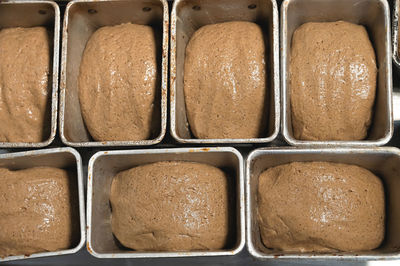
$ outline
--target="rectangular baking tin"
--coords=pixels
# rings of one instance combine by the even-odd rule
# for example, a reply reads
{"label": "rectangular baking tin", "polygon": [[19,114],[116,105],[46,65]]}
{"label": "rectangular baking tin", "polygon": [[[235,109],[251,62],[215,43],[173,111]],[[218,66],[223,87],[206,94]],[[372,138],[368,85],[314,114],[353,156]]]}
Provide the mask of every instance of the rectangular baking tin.
{"label": "rectangular baking tin", "polygon": [[[121,151],[101,151],[92,156],[89,162],[88,171],[87,216],[87,232],[88,236],[87,249],[94,256],[100,258],[150,258],[173,257],[215,256],[224,255],[234,255],[240,252],[244,246],[245,241],[244,232],[245,228],[244,209],[244,180],[243,159],[241,154],[236,149],[227,147],[225,148],[186,148],[164,149],[133,150]],[[228,167],[236,173],[236,200],[237,216],[236,220],[237,228],[237,241],[234,248],[229,250],[213,251],[158,252],[142,252],[131,250],[122,249],[116,245],[111,228],[111,213],[109,199],[110,188],[113,177],[119,172],[140,165],[162,161],[171,161],[169,160],[189,161],[209,164],[218,167]]]}
{"label": "rectangular baking tin", "polygon": [[49,47],[53,47],[53,52],[50,56],[52,63],[50,66],[49,81],[49,102],[51,99],[51,116],[50,131],[47,139],[41,142],[0,142],[0,148],[38,148],[50,145],[55,138],[57,123],[58,93],[58,76],[59,62],[60,16],[59,6],[54,1],[0,1],[0,28],[19,27],[27,27],[44,26],[49,30],[50,40],[53,39],[53,44]]}
{"label": "rectangular baking tin", "polygon": [[[60,135],[63,143],[70,146],[81,147],[93,147],[100,146],[104,147],[115,146],[139,146],[152,145],[161,142],[166,132],[167,108],[167,88],[169,16],[168,5],[165,0],[143,0],[133,1],[125,0],[115,1],[111,0],[101,1],[87,1],[81,0],[68,3],[65,11],[63,33],[61,66],[60,99]],[[156,26],[162,30],[162,58],[160,96],[161,114],[160,123],[161,121],[160,133],[155,139],[149,140],[127,141],[93,141],[86,127],[81,112],[78,93],[78,81],[80,63],[84,49],[89,38],[99,27],[122,24],[129,22],[139,24]]]}
{"label": "rectangular baking tin", "polygon": [[[276,0],[176,0],[173,5],[171,17],[171,51],[170,74],[170,86],[171,90],[170,101],[171,131],[172,136],[180,143],[212,144],[221,143],[267,143],[273,141],[278,134],[280,123],[279,53],[279,33],[278,12]],[[186,46],[193,33],[202,26],[210,24],[226,22],[228,21],[249,21],[258,23],[267,33],[269,42],[268,49],[268,74],[269,116],[266,137],[246,139],[196,139],[191,135],[187,119],[183,87],[184,66]]]}
{"label": "rectangular baking tin", "polygon": [[78,245],[70,249],[57,251],[36,253],[29,255],[25,255],[11,256],[3,258],[0,257],[0,262],[25,259],[62,255],[71,254],[78,252],[81,249],[85,242],[85,212],[82,170],[82,162],[81,157],[77,151],[71,148],[66,147],[64,148],[59,148],[45,149],[12,153],[0,154],[0,167],[5,167],[9,169],[16,170],[42,166],[61,168],[65,169],[71,167],[76,169],[77,184],[77,188],[79,200],[80,236],[80,240]]}
{"label": "rectangular baking tin", "polygon": [[[282,100],[282,107],[283,111],[282,124],[283,135],[287,142],[292,145],[305,146],[327,146],[331,147],[338,146],[378,146],[386,144],[390,139],[393,133],[392,92],[392,78],[391,49],[389,7],[386,0],[285,0],[281,7],[281,45],[282,49],[281,58]],[[365,26],[376,53],[378,72],[376,97],[371,127],[367,139],[359,141],[307,141],[295,139],[292,132],[289,76],[290,51],[293,32],[300,26],[307,22],[332,22],[342,20]]]}
{"label": "rectangular baking tin", "polygon": [[[354,260],[353,261],[377,260],[391,260],[400,258],[400,195],[398,192],[400,188],[400,150],[396,148],[385,147],[381,148],[344,148],[326,149],[290,148],[260,149],[256,150],[249,154],[247,159],[246,176],[246,212],[247,228],[246,235],[248,250],[252,256],[261,259],[304,259],[304,264],[311,259]],[[265,170],[272,167],[292,162],[309,162],[311,161],[323,161],[358,165],[371,171],[377,175],[383,182],[385,191],[386,209],[386,226],[385,239],[382,246],[372,251],[356,252],[314,253],[290,253],[282,251],[276,251],[266,248],[261,241],[256,213],[257,209],[257,201],[258,179],[259,175]]]}

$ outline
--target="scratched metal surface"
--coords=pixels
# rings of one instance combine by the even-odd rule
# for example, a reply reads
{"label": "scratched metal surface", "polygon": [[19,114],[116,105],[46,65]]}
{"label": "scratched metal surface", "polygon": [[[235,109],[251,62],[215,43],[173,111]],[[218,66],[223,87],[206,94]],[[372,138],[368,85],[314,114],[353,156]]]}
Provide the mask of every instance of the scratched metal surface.
{"label": "scratched metal surface", "polygon": [[[251,257],[245,247],[239,254],[234,256],[216,257],[183,258],[143,259],[99,259],[92,256],[88,253],[84,246],[78,253],[71,255],[23,260],[4,263],[2,265],[66,265],[96,265],[100,266],[121,265],[141,265],[145,266],[168,265],[244,265],[323,265],[331,266],[336,265],[350,265],[389,266],[400,265],[400,261],[378,261],[362,262],[311,260],[313,261],[295,260],[278,260],[274,259],[263,261],[259,261]],[[386,146],[393,146],[400,147],[400,120],[400,108],[396,107],[400,104],[400,99],[396,97],[396,92],[400,93],[400,70],[393,64],[393,89],[395,93],[394,102],[394,117],[395,121],[394,134],[390,142]],[[252,145],[234,145],[243,154],[245,158],[250,151],[260,147],[287,146],[280,134],[275,141],[267,145],[254,144]],[[89,160],[92,155],[102,149],[94,148],[77,148],[81,155],[84,167],[84,177],[87,175],[87,165]],[[167,134],[163,141],[152,148],[162,148],[183,146],[187,147],[187,145],[179,145],[173,139],[167,129]],[[63,147],[58,131],[55,140],[50,147]],[[28,149],[1,149],[0,153],[26,150]],[[66,3],[65,1],[59,1],[62,17]],[[391,13],[393,10],[393,1],[390,0]],[[124,149],[130,149],[128,148],[110,148],[107,150]],[[282,1],[278,0],[278,6],[280,7]],[[86,179],[84,178],[85,182],[85,190],[86,188]],[[171,9],[171,0],[169,3]]]}

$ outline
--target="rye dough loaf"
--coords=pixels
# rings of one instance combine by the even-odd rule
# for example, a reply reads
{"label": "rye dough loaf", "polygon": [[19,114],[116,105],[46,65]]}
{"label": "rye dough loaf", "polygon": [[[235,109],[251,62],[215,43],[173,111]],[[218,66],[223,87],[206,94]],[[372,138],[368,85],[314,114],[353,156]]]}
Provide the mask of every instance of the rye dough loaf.
{"label": "rye dough loaf", "polygon": [[112,231],[121,244],[131,249],[143,251],[149,250],[154,251],[178,251],[201,250],[215,250],[223,248],[227,245],[229,220],[228,213],[228,178],[222,170],[209,165],[189,162],[165,161],[139,166],[119,173],[114,177],[111,187],[110,200],[112,208]]}
{"label": "rye dough loaf", "polygon": [[50,54],[50,45],[48,33],[45,27],[21,28],[5,28],[0,31],[0,138],[0,142],[41,142],[49,137],[50,119],[50,103],[49,99],[50,91],[49,80]]}
{"label": "rye dough loaf", "polygon": [[249,22],[228,22],[203,26],[193,34],[187,46],[186,51],[184,71],[184,89],[186,108],[189,125],[194,136],[201,139],[242,138],[258,138],[266,135],[265,128],[268,108],[266,108],[267,97],[266,56],[266,49],[262,30],[257,24]]}
{"label": "rye dough loaf", "polygon": [[28,255],[39,252],[53,251],[71,248],[76,241],[74,233],[78,224],[75,220],[77,207],[70,189],[71,185],[71,181],[66,170],[48,167],[36,167],[23,170],[13,171],[4,168],[0,168],[0,197],[1,201],[0,208],[0,257],[5,257],[13,255]]}
{"label": "rye dough loaf", "polygon": [[133,24],[128,23],[115,26],[107,26],[99,28],[90,38],[83,53],[79,76],[79,97],[82,114],[87,128],[94,140],[101,141],[128,141],[149,139],[157,129],[159,122],[159,103],[157,102],[160,82],[158,78],[157,59],[157,44],[153,28],[149,26]]}
{"label": "rye dough loaf", "polygon": [[323,162],[296,162],[267,169],[259,176],[258,199],[258,218],[262,241],[266,247],[286,251],[307,252],[352,251],[372,250],[380,245],[384,237],[385,208],[383,187],[379,178],[366,169],[353,165]]}
{"label": "rye dough loaf", "polygon": [[366,138],[371,122],[376,88],[377,70],[374,50],[366,30],[363,26],[341,21],[336,22],[318,23],[306,23],[299,27],[293,35],[291,51],[290,68],[290,91],[291,113],[294,138],[302,140],[361,140]]}

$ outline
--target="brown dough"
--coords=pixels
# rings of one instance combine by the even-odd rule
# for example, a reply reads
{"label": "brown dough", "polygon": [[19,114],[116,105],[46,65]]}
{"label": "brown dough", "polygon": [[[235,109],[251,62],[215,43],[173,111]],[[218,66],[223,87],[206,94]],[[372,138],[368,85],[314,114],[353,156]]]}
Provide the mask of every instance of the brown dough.
{"label": "brown dough", "polygon": [[191,130],[194,136],[201,139],[222,138],[253,138],[262,137],[265,133],[266,119],[267,115],[265,106],[267,94],[266,83],[266,50],[262,30],[257,24],[249,22],[227,22],[204,26],[197,30],[189,41],[186,50],[184,76],[184,90],[187,115]]}
{"label": "brown dough", "polygon": [[383,186],[379,178],[369,171],[358,166],[324,162],[311,162],[305,163],[296,162],[267,169],[259,176],[258,201],[258,219],[263,243],[267,247],[287,251],[313,252],[342,251],[352,251],[371,250],[377,248],[381,243],[384,237],[384,223],[385,211]]}
{"label": "brown dough", "polygon": [[74,243],[75,239],[73,235],[75,223],[73,219],[73,213],[76,208],[71,197],[70,188],[70,182],[68,174],[65,170],[48,167],[37,167],[16,171],[11,171],[4,168],[0,168],[0,197],[1,201],[0,208],[0,257],[4,257],[12,255],[27,255],[40,252],[53,251],[71,248]]}
{"label": "brown dough", "polygon": [[80,67],[79,80],[79,97],[82,113],[86,126],[94,140],[103,141],[127,141],[148,139],[159,123],[159,105],[157,101],[159,90],[159,85],[156,52],[157,45],[153,28],[149,26],[132,24],[128,23],[115,26],[101,27],[91,36],[84,51]]}
{"label": "brown dough", "polygon": [[371,121],[375,97],[377,70],[374,50],[364,27],[346,22],[340,21],[324,23],[306,23],[299,27],[293,35],[291,52],[290,69],[290,96],[293,131],[295,139],[308,140],[361,140],[366,138]]}
{"label": "brown dough", "polygon": [[217,168],[209,165],[189,162],[167,161],[139,166],[119,173],[114,177],[111,188],[110,199],[112,207],[112,231],[122,245],[137,250],[168,251],[201,250],[214,250],[224,248],[226,244],[228,236],[228,178],[224,172]]}
{"label": "brown dough", "polygon": [[45,27],[34,27],[32,28],[7,28],[0,31],[0,136],[0,142],[40,142],[48,138],[50,121],[50,114],[49,109],[50,103],[49,99],[50,91],[49,80],[50,52],[49,36]]}

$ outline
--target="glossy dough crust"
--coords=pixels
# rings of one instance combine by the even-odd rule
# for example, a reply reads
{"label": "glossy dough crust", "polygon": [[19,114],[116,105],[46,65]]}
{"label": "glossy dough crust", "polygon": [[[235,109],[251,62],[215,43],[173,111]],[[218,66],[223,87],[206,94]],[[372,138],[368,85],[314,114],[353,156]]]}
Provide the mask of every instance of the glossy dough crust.
{"label": "glossy dough crust", "polygon": [[292,43],[290,65],[290,93],[292,121],[294,138],[304,140],[361,140],[366,138],[371,121],[375,97],[377,70],[374,50],[364,27],[359,25],[341,21],[325,23],[305,23],[294,32]]}
{"label": "glossy dough crust", "polygon": [[0,136],[0,142],[40,142],[49,137],[50,116],[49,85],[50,47],[48,32],[45,27],[35,27],[31,28],[7,28],[0,31]]}
{"label": "glossy dough crust", "polygon": [[184,73],[184,91],[187,115],[191,130],[194,136],[201,139],[242,138],[255,138],[264,136],[267,114],[267,109],[265,105],[267,101],[266,76],[266,50],[262,30],[257,24],[248,22],[228,22],[204,26],[195,32],[188,44],[186,50]]}
{"label": "glossy dough crust", "polygon": [[0,257],[4,257],[12,255],[27,255],[39,252],[53,251],[71,248],[75,240],[73,234],[75,225],[72,214],[76,209],[71,198],[69,177],[66,171],[61,169],[46,167],[38,167],[24,170],[12,171],[4,168],[0,168],[0,196],[1,200],[0,209]]}
{"label": "glossy dough crust", "polygon": [[307,252],[352,251],[371,250],[377,248],[381,243],[384,237],[384,226],[385,208],[383,186],[379,178],[369,171],[358,166],[323,162],[312,162],[304,163],[296,162],[267,169],[259,176],[258,199],[258,217],[262,241],[266,247],[286,251]]}
{"label": "glossy dough crust", "polygon": [[119,173],[114,177],[111,187],[110,200],[112,208],[112,231],[122,245],[137,250],[168,251],[201,250],[214,250],[224,248],[228,237],[228,184],[227,177],[224,172],[217,168],[209,165],[196,163],[167,161],[139,166]]}
{"label": "glossy dough crust", "polygon": [[94,140],[101,141],[128,141],[149,139],[159,123],[159,106],[157,102],[159,89],[159,85],[156,55],[157,51],[155,35],[153,28],[149,26],[132,24],[128,23],[111,27],[107,26],[99,29],[91,36],[87,44],[81,61],[79,77],[79,99],[83,117],[87,128]]}

